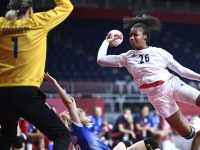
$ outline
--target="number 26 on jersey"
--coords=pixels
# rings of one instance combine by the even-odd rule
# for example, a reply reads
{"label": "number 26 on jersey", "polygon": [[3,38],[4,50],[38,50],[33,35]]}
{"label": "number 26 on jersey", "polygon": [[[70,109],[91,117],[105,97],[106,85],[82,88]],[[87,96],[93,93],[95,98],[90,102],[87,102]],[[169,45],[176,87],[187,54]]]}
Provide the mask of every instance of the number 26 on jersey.
{"label": "number 26 on jersey", "polygon": [[145,62],[149,62],[150,58],[149,59],[149,54],[145,54],[147,55],[139,55],[140,59],[141,57],[140,64],[143,64]]}

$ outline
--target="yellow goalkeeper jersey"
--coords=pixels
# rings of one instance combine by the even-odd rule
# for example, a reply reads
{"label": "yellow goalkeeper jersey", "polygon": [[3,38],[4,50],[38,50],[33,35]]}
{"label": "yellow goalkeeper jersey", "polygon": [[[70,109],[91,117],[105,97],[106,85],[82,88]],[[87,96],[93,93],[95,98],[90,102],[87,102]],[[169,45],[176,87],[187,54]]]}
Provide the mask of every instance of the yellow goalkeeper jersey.
{"label": "yellow goalkeeper jersey", "polygon": [[3,17],[0,17],[0,87],[26,86],[31,86],[40,87],[41,83],[42,83],[44,74],[46,59],[47,39],[47,35],[49,31],[63,21],[70,14],[73,9],[73,6],[69,0],[54,0],[57,6],[53,9],[49,11],[45,12],[31,14],[29,18],[18,20],[12,23],[12,22]]}

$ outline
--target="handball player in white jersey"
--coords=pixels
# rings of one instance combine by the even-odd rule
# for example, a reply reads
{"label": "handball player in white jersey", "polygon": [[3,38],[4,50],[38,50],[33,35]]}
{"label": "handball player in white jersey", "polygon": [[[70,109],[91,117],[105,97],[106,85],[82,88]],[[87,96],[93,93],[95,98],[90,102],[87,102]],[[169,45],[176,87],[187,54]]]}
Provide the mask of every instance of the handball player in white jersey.
{"label": "handball player in white jersey", "polygon": [[161,48],[153,47],[147,45],[148,40],[149,41],[152,30],[160,31],[161,27],[160,21],[156,18],[149,16],[144,15],[141,17],[138,16],[134,18],[124,17],[124,28],[131,28],[129,38],[130,42],[132,46],[136,50],[130,50],[125,53],[118,55],[107,55],[107,50],[109,45],[114,46],[112,43],[115,39],[110,39],[106,38],[103,42],[99,50],[98,55],[97,61],[100,65],[104,66],[117,67],[126,67],[128,71],[132,74],[134,80],[139,86],[141,94],[147,94],[149,99],[151,103],[163,118],[165,118],[168,123],[182,136],[186,139],[190,139],[194,137],[196,132],[200,131],[200,120],[198,117],[194,117],[191,125],[186,121],[176,103],[178,101],[194,105],[200,106],[200,92],[186,84],[177,77],[173,75],[166,69],[167,67],[177,73],[181,76],[189,79],[194,80],[200,81],[200,75],[184,67],[175,60],[174,60],[172,55],[165,50]]}

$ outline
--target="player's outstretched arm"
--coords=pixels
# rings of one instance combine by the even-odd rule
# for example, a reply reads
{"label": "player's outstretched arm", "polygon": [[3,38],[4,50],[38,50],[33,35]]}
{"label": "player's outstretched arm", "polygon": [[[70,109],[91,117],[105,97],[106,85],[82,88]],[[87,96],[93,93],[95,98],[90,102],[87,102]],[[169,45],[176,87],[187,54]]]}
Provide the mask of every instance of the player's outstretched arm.
{"label": "player's outstretched arm", "polygon": [[114,38],[110,39],[109,40],[106,36],[106,40],[104,40],[99,50],[97,58],[97,63],[103,66],[118,67],[119,67],[119,65],[117,59],[118,55],[107,55],[107,50],[109,45],[112,46],[114,45],[112,43],[115,39]]}
{"label": "player's outstretched arm", "polygon": [[70,1],[71,0],[54,0],[57,6],[53,9],[50,10],[46,12],[41,12],[32,14],[31,16],[34,21],[36,24],[37,25],[44,26],[47,31],[49,31],[53,28],[55,27],[63,21],[69,16],[72,11],[74,7]]}
{"label": "player's outstretched arm", "polygon": [[76,106],[75,99],[68,94],[67,94],[65,90],[63,90],[59,84],[58,84],[56,80],[47,73],[44,73],[44,78],[54,85],[54,86],[59,94],[62,100],[63,104],[67,107],[70,114],[71,119],[75,122],[79,124],[81,124],[79,117],[76,110],[77,110]]}
{"label": "player's outstretched arm", "polygon": [[189,69],[184,67],[177,62],[176,60],[172,59],[168,62],[167,66],[172,70],[179,74],[180,76],[190,79],[200,81],[200,74],[198,74]]}

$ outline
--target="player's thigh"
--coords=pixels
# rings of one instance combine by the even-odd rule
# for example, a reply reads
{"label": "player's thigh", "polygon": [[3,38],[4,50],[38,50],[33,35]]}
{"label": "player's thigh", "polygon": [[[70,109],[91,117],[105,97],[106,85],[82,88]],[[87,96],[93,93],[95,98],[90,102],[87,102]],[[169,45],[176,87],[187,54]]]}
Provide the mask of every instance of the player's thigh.
{"label": "player's thigh", "polygon": [[118,143],[113,149],[114,150],[126,150],[126,147],[124,143],[122,142]]}
{"label": "player's thigh", "polygon": [[10,104],[11,103],[9,99],[7,99],[7,93],[9,93],[9,89],[7,88],[0,88],[0,96],[1,94],[0,103],[0,120],[1,130],[1,134],[5,137],[10,137],[8,138],[15,137],[16,137],[17,133],[17,128],[18,122],[17,122],[19,118],[19,117],[13,109]]}
{"label": "player's thigh", "polygon": [[176,79],[175,87],[174,88],[174,92],[173,97],[174,95],[174,100],[190,104],[195,105],[196,105],[196,101],[198,97],[200,94],[200,92],[196,89],[188,85],[179,79]]}
{"label": "player's thigh", "polygon": [[4,111],[1,110],[0,113],[0,117],[1,133],[3,137],[11,138],[15,138],[17,134],[17,129],[19,116],[17,115],[16,114],[16,113],[10,110]]}
{"label": "player's thigh", "polygon": [[140,141],[132,145],[132,146],[127,149],[128,150],[146,150],[147,149],[143,140],[141,141]]}
{"label": "player's thigh", "polygon": [[[22,104],[21,105],[15,104],[19,106],[17,106],[16,110],[22,118],[23,118],[32,124],[38,129],[45,134],[48,138],[53,140],[57,136],[63,132],[64,133],[68,131],[65,126],[60,119],[55,113],[45,100],[47,98],[46,97],[41,91],[36,88],[29,88],[27,89],[23,89],[24,91],[22,92],[26,92],[29,94],[25,94],[23,95],[25,96],[18,101]],[[18,91],[21,92],[23,91]]]}
{"label": "player's thigh", "polygon": [[166,118],[172,115],[176,112],[177,112],[179,108],[178,109],[178,105],[175,103],[176,102],[171,100],[172,98],[172,91],[170,91],[166,93],[162,93],[156,96],[148,96],[149,100],[154,107],[163,118]]}

